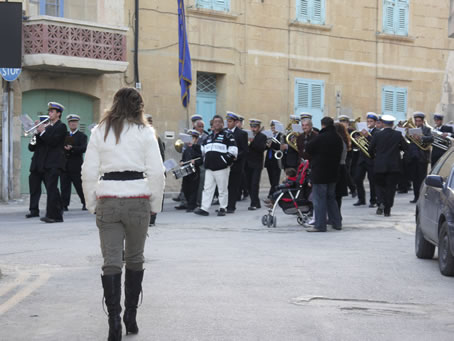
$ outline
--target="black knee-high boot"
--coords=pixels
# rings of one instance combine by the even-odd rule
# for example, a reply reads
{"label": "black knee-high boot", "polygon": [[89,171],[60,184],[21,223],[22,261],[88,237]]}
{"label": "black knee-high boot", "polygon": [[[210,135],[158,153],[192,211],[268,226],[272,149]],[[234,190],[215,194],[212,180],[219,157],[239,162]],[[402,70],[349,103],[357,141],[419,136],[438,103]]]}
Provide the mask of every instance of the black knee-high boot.
{"label": "black knee-high boot", "polygon": [[142,290],[142,283],[144,272],[144,270],[140,271],[134,271],[126,269],[125,278],[125,310],[123,320],[125,324],[126,330],[126,334],[132,333],[133,334],[137,334],[139,330],[137,325],[136,318],[138,303],[140,294]]}
{"label": "black knee-high boot", "polygon": [[121,298],[121,272],[120,274],[110,275],[105,275],[101,276],[103,285],[105,302],[107,307],[109,318],[109,330],[108,341],[121,341],[122,337],[121,312],[121,306],[120,302]]}

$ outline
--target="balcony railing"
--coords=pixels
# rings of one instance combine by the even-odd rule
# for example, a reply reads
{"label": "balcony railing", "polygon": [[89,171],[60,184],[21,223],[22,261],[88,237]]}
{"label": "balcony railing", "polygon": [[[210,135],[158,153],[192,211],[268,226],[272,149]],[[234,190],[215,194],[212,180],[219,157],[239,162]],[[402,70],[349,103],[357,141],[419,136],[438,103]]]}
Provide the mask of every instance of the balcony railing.
{"label": "balcony railing", "polygon": [[126,70],[127,64],[126,33],[128,29],[101,25],[62,18],[46,17],[37,17],[24,22],[23,28],[24,60],[24,67],[42,67],[43,65],[74,69],[91,69],[103,72],[121,72]]}

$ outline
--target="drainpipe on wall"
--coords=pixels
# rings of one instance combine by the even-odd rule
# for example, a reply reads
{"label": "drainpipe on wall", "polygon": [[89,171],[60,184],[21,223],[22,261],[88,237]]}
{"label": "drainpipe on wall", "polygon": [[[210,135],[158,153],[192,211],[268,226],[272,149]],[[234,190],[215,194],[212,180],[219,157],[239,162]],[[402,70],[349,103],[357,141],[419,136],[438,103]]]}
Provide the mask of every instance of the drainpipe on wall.
{"label": "drainpipe on wall", "polygon": [[6,86],[3,92],[3,96],[2,127],[2,182],[1,199],[6,202],[9,200],[10,185],[10,166],[9,168],[10,161],[10,157],[9,155],[10,151],[10,147],[12,136],[10,136],[9,103],[9,82],[5,82]]}
{"label": "drainpipe on wall", "polygon": [[139,0],[135,0],[135,19],[134,40],[134,76],[136,88],[140,90],[141,86],[139,76],[138,52],[139,42]]}

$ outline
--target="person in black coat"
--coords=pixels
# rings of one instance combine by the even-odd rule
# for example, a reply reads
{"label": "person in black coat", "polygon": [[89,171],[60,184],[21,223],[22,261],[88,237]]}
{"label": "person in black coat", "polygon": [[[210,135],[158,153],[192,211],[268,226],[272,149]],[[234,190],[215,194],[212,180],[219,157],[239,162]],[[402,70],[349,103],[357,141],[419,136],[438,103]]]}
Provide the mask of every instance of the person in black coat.
{"label": "person in black coat", "polygon": [[277,131],[276,130],[276,124],[279,121],[272,120],[270,123],[271,132],[272,132],[274,140],[272,139],[268,139],[266,144],[265,163],[265,168],[266,168],[270,184],[270,189],[268,195],[268,200],[271,199],[272,195],[276,190],[276,187],[279,185],[281,173],[282,159],[280,162],[276,157],[276,152],[280,150],[280,144],[283,140],[283,134]]}
{"label": "person in black coat", "polygon": [[61,184],[61,192],[63,207],[66,212],[70,204],[71,194],[71,183],[73,184],[80,199],[82,206],[82,210],[86,210],[81,178],[81,170],[83,162],[83,155],[86,151],[88,140],[87,136],[79,130],[80,115],[68,115],[67,119],[70,130],[65,140],[65,146],[66,166],[64,171],[62,172],[60,180]]}
{"label": "person in black coat", "polygon": [[321,121],[322,131],[306,146],[306,150],[311,156],[311,166],[312,198],[314,207],[315,223],[313,228],[306,230],[309,232],[326,232],[326,217],[328,214],[328,219],[333,228],[339,230],[342,228],[342,224],[339,209],[336,200],[335,190],[339,172],[339,167],[343,150],[343,143],[342,139],[335,129],[333,119],[329,117],[324,117]]}
{"label": "person in black coat", "polygon": [[[440,133],[440,136],[444,138],[449,138],[447,137],[453,138],[454,136],[454,130],[452,126],[443,125],[444,114],[435,113],[433,118],[435,123],[434,130]],[[436,146],[432,146],[431,163],[431,167],[433,168],[435,164],[438,160],[447,151]]]}
{"label": "person in black coat", "polygon": [[237,127],[237,121],[239,120],[239,116],[232,112],[227,112],[226,118],[227,122],[227,130],[233,134],[238,150],[238,154],[230,169],[228,188],[228,203],[226,213],[234,213],[236,209],[236,203],[239,199],[240,195],[241,181],[244,172],[246,160],[246,156],[248,152],[248,133]]}
{"label": "person in black coat", "polygon": [[259,196],[259,190],[261,173],[263,168],[264,160],[264,153],[266,146],[267,137],[261,131],[261,121],[257,119],[250,119],[250,126],[254,137],[249,139],[250,140],[248,155],[247,153],[246,171],[249,187],[249,192],[251,199],[251,203],[247,210],[255,210],[261,207]]}
{"label": "person in black coat", "polygon": [[198,190],[200,179],[200,167],[203,163],[201,147],[198,143],[199,137],[200,135],[198,131],[192,129],[187,131],[187,135],[188,134],[192,136],[192,143],[188,144],[183,152],[182,156],[181,165],[186,164],[192,163],[194,166],[195,172],[184,177],[182,183],[183,192],[186,200],[187,207],[186,212],[192,212],[196,209],[197,205],[197,198]]}
{"label": "person in black coat", "polygon": [[[42,142],[37,139],[37,134],[35,134],[31,140],[28,146],[29,151],[33,153],[32,159],[30,167],[29,184],[30,195],[29,212],[25,217],[28,218],[39,217],[39,203],[42,190],[42,184],[45,184],[44,161],[43,146]],[[36,125],[41,121],[48,119],[47,115],[40,116],[40,120],[35,122]]]}
{"label": "person in black coat", "polygon": [[373,136],[369,149],[371,156],[375,159],[374,166],[375,180],[377,191],[377,195],[380,203],[376,213],[380,215],[384,213],[384,217],[389,217],[393,206],[396,189],[399,178],[401,167],[401,152],[407,148],[407,144],[403,138],[401,132],[392,129],[394,124],[395,118],[390,115],[382,115],[382,121],[384,125],[384,129]]}
{"label": "person in black coat", "polygon": [[[281,144],[281,151],[284,153],[283,160],[282,159],[284,169],[291,168],[298,169],[298,167],[300,163],[300,157],[298,151],[293,148],[286,142],[282,143]],[[290,124],[299,124],[301,120],[299,116],[294,115],[290,115]],[[296,144],[296,140],[293,142]]]}
{"label": "person in black coat", "polygon": [[[411,173],[410,177],[413,184],[414,198],[410,203],[415,203],[418,201],[421,185],[427,175],[430,158],[430,149],[422,150],[416,143],[412,141],[409,146],[408,150],[409,166]],[[413,115],[414,121],[416,128],[420,128],[422,131],[422,136],[414,135],[413,138],[420,141],[424,146],[430,145],[433,141],[433,136],[430,128],[424,125],[425,121],[425,114],[421,112],[415,112]]]}
{"label": "person in black coat", "polygon": [[58,188],[58,181],[62,171],[65,167],[66,162],[64,145],[67,134],[67,128],[65,124],[60,121],[64,108],[61,104],[51,101],[48,105],[49,120],[50,124],[45,127],[43,125],[37,128],[38,133],[37,142],[42,143],[43,147],[43,161],[45,176],[45,182],[47,193],[46,216],[41,218],[41,221],[48,223],[63,222],[63,210],[60,192]]}
{"label": "person in black coat", "polygon": [[[360,206],[366,204],[364,184],[363,183],[367,172],[370,189],[370,196],[369,207],[375,207],[377,202],[375,190],[374,165],[374,160],[366,156],[363,152],[360,152],[356,165],[355,176],[355,183],[357,191],[358,200],[353,206]],[[361,132],[362,135],[370,142],[373,136],[378,130],[375,126],[378,119],[378,115],[370,111],[367,115],[367,121],[368,129]]]}

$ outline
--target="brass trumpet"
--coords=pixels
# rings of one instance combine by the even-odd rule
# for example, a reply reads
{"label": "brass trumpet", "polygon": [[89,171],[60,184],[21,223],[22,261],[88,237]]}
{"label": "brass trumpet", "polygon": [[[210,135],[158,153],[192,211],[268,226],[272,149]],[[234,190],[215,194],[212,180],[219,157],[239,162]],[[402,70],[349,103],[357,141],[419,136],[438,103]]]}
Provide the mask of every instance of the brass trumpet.
{"label": "brass trumpet", "polygon": [[44,124],[48,125],[46,124],[49,122],[49,118],[47,118],[37,124],[31,128],[25,131],[24,130],[24,135],[27,136],[33,133],[34,134],[35,134],[35,130],[40,126]]}
{"label": "brass trumpet", "polygon": [[371,158],[369,151],[370,144],[368,139],[364,136],[362,135],[360,131],[356,130],[350,134],[350,135],[352,142],[369,158]]}

